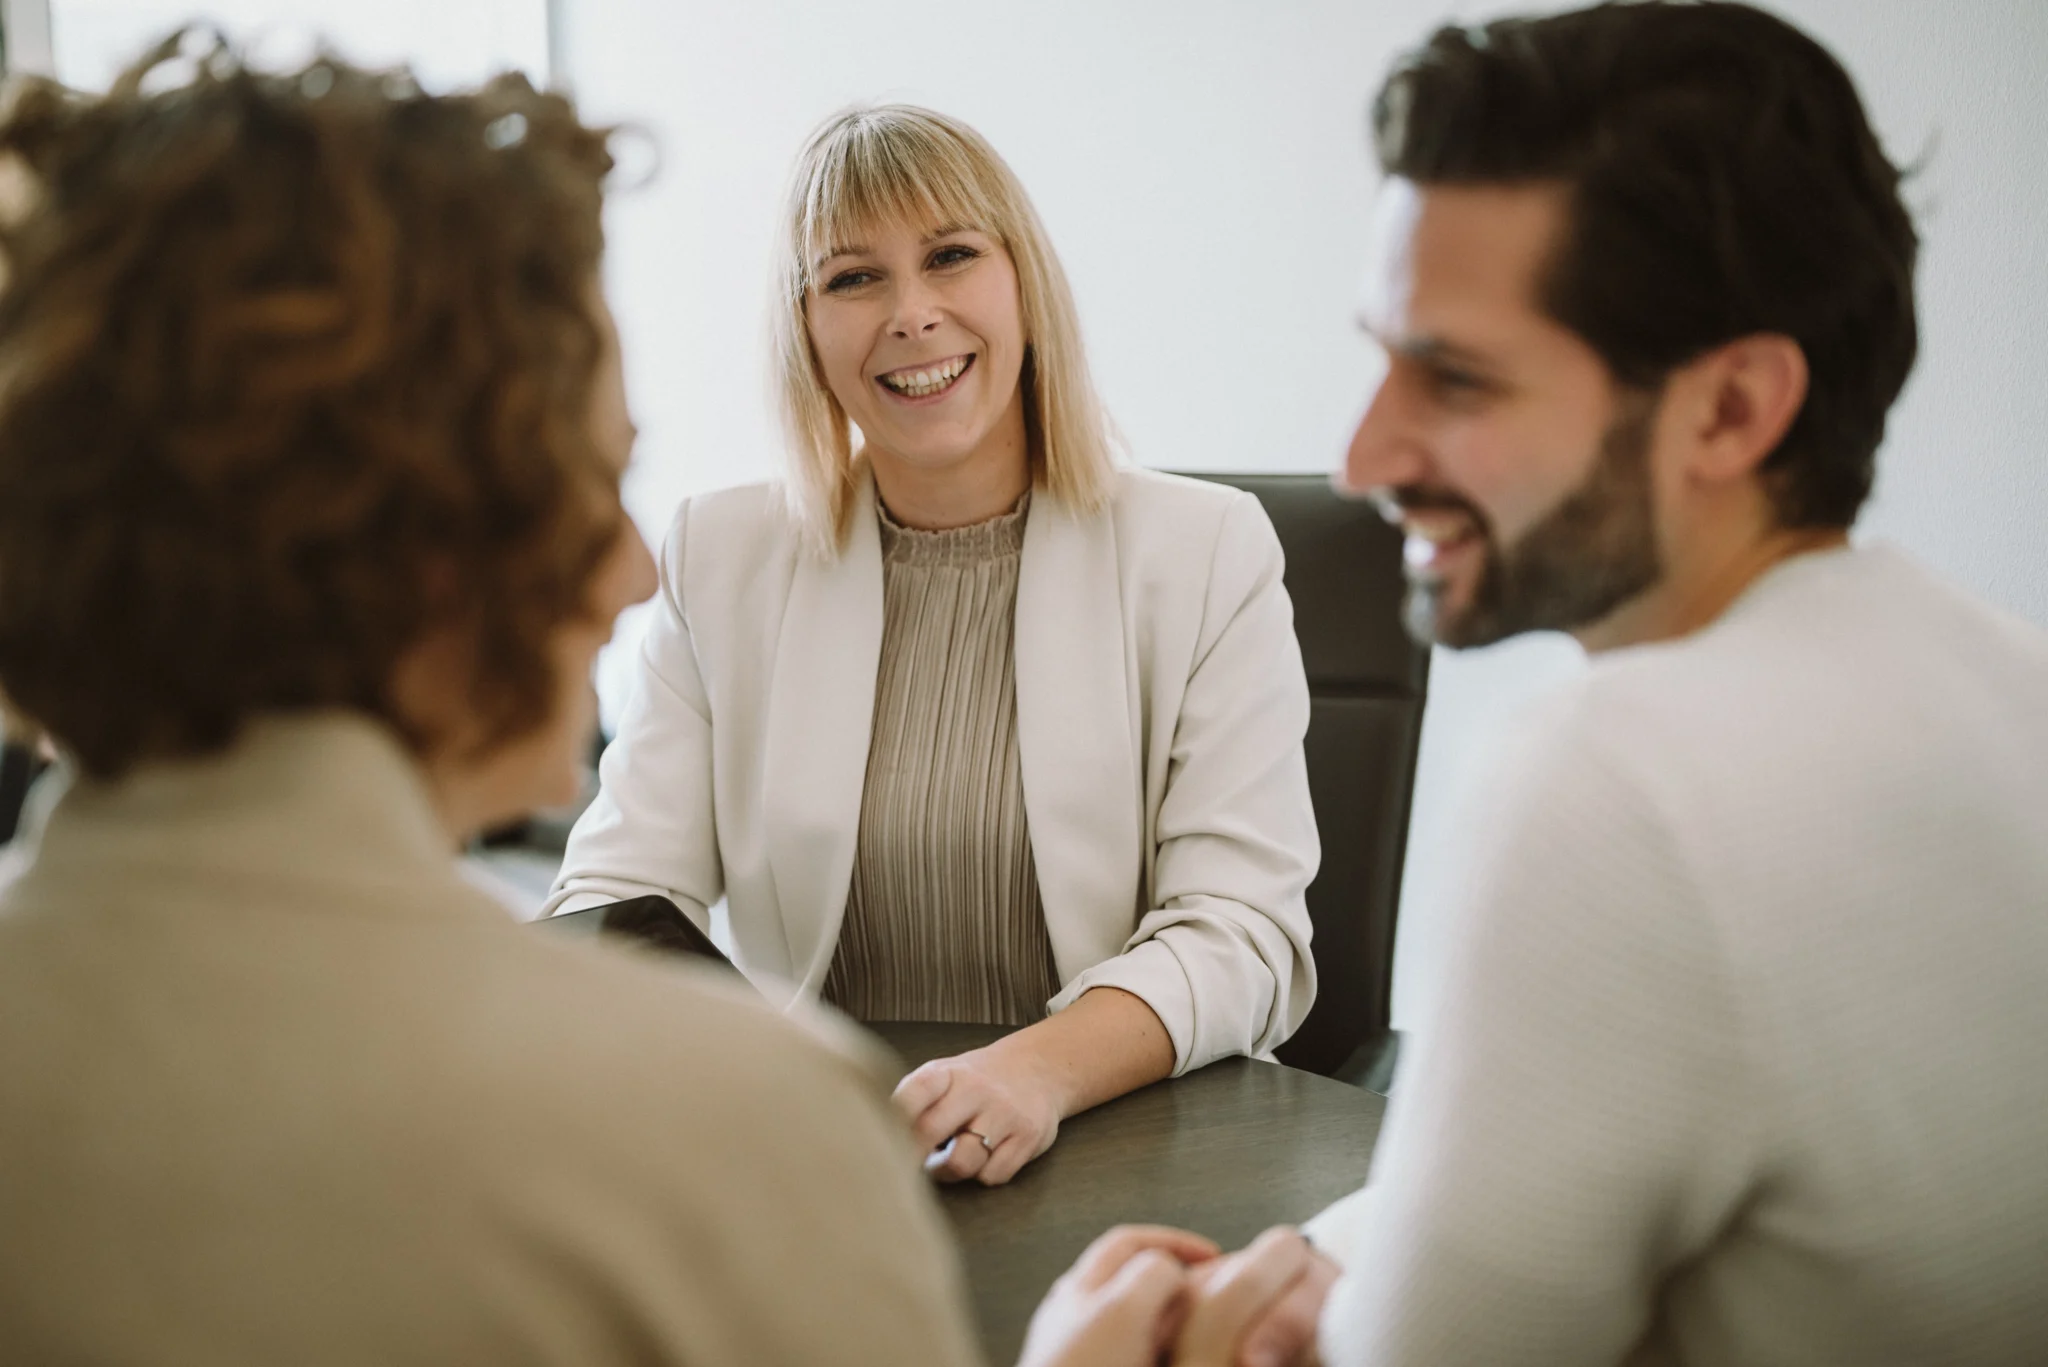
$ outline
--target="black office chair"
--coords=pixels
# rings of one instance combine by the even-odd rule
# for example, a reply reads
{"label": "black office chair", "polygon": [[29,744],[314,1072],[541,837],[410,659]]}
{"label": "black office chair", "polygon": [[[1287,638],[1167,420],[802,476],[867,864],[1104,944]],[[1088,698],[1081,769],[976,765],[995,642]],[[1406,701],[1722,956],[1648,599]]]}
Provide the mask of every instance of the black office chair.
{"label": "black office chair", "polygon": [[1391,1069],[1393,1044],[1389,1010],[1395,928],[1429,656],[1409,639],[1399,620],[1403,587],[1400,534],[1366,504],[1338,497],[1324,475],[1197,475],[1254,493],[1275,527],[1286,559],[1285,576],[1311,695],[1311,718],[1305,746],[1310,790],[1322,844],[1321,870],[1307,892],[1320,983],[1317,1000],[1301,1028],[1276,1054],[1289,1065],[1384,1090]]}

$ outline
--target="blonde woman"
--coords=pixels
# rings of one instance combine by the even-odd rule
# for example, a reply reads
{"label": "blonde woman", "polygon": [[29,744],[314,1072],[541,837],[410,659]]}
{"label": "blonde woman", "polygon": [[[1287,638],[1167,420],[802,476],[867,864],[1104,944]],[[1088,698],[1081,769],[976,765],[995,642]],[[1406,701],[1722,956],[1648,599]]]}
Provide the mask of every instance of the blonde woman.
{"label": "blonde woman", "polygon": [[842,113],[813,134],[796,167],[782,240],[775,356],[792,459],[786,479],[686,500],[663,551],[658,609],[599,797],[572,836],[549,912],[658,891],[702,921],[725,898],[735,961],[760,984],[793,996],[821,995],[859,1018],[972,1021],[1023,1026],[989,1047],[920,1068],[897,1091],[941,1178],[1001,1183],[1050,1146],[1062,1119],[1126,1091],[1228,1055],[1265,1053],[1287,1038],[1309,1009],[1315,982],[1304,893],[1319,858],[1301,748],[1309,706],[1275,535],[1256,500],[1223,487],[1117,466],[1085,363],[1069,287],[1023,189],[985,140],[955,119],[895,104]]}

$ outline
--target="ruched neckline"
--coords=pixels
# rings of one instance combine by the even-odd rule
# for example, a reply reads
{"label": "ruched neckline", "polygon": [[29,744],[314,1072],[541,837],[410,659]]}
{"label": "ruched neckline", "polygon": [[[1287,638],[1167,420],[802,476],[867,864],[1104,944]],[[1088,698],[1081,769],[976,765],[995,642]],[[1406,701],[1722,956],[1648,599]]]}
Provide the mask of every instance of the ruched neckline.
{"label": "ruched neckline", "polygon": [[895,520],[878,498],[876,502],[884,559],[892,563],[927,565],[968,565],[1020,555],[1031,495],[1028,489],[1011,511],[988,520],[962,527],[933,531],[907,527]]}

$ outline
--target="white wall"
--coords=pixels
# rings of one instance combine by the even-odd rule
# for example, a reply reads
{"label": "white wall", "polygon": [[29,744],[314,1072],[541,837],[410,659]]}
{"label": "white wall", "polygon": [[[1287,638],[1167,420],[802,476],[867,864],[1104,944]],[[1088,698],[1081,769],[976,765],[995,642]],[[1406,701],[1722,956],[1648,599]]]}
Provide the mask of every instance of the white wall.
{"label": "white wall", "polygon": [[[1349,320],[1371,181],[1363,108],[1387,60],[1448,12],[1424,0],[1044,0],[883,9],[850,0],[756,0],[740,5],[654,0],[571,0],[566,68],[591,114],[635,119],[658,138],[666,164],[652,186],[613,204],[610,272],[644,444],[628,497],[651,536],[685,492],[772,474],[779,456],[762,378],[768,249],[783,175],[807,129],[848,100],[894,98],[928,103],[972,121],[1004,152],[1033,194],[1074,281],[1102,389],[1141,464],[1181,469],[1320,470],[1332,466],[1373,373]],[[2036,545],[2048,522],[2048,336],[2048,98],[2042,91],[2048,8],[2037,0],[1787,0],[1778,7],[1836,48],[1857,76],[1895,158],[1933,154],[1912,195],[1924,211],[1923,358],[1894,423],[1868,532],[1896,540],[1983,595],[2048,625],[2048,562]],[[1484,780],[1489,732],[1507,709],[1577,670],[1576,651],[1558,640],[1532,640],[1436,661],[1417,793],[1397,980],[1396,1019],[1413,1019],[1439,959],[1433,914],[1472,839],[1457,820],[1462,791]],[[615,650],[601,682],[615,704],[623,661]],[[1462,5],[1467,18],[1523,7]]]}
{"label": "white wall", "polygon": [[316,41],[324,41],[349,60],[374,67],[407,63],[428,88],[471,84],[507,67],[526,71],[537,85],[548,78],[547,0],[350,0],[346,6],[327,0],[47,0],[55,73],[62,81],[81,88],[103,89],[150,44],[183,23],[213,24],[250,49],[260,62],[288,67],[310,58]]}

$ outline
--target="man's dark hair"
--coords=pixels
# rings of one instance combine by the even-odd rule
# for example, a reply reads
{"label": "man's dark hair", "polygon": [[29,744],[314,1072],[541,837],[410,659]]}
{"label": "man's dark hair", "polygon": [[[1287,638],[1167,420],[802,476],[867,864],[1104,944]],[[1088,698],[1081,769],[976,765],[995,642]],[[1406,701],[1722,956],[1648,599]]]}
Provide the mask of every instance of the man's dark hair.
{"label": "man's dark hair", "polygon": [[1375,100],[1372,125],[1383,171],[1425,185],[1561,181],[1570,188],[1570,226],[1540,286],[1545,311],[1588,342],[1624,384],[1654,390],[1674,368],[1727,341],[1761,332],[1788,335],[1805,351],[1810,392],[1792,426],[1762,468],[1775,513],[1784,527],[1847,527],[1868,495],[1887,416],[1918,351],[1913,285],[1917,235],[1899,194],[1902,173],[1885,157],[1847,72],[1821,45],[1780,19],[1739,3],[1637,0],[1552,16],[1443,28],[1397,66]]}

